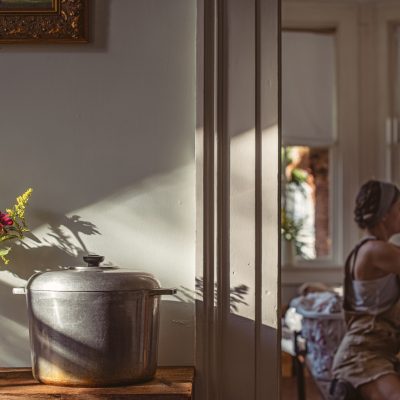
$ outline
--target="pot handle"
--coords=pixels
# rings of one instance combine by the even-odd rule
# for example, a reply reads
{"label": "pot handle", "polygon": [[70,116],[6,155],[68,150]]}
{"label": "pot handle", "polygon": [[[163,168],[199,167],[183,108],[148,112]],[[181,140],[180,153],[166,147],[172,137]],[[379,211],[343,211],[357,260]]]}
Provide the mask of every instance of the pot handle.
{"label": "pot handle", "polygon": [[20,287],[16,288],[13,288],[12,291],[13,294],[21,295],[25,295],[26,293],[26,287]]}
{"label": "pot handle", "polygon": [[177,289],[175,288],[169,289],[159,288],[155,288],[157,289],[152,289],[149,291],[149,295],[151,296],[166,295],[172,295],[177,293]]}

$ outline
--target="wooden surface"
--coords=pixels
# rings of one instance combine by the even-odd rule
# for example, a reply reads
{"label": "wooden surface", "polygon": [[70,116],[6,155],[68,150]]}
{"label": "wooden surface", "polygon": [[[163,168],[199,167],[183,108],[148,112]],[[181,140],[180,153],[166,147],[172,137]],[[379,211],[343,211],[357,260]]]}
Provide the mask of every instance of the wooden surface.
{"label": "wooden surface", "polygon": [[[281,365],[282,369],[281,380],[281,400],[298,400],[297,383],[297,378],[293,374],[293,365],[292,358],[287,352],[282,352],[281,357]],[[310,375],[307,369],[304,370],[305,380],[305,396],[307,400],[324,400],[324,397],[321,396],[320,391],[318,387],[315,383],[313,379]]]}
{"label": "wooden surface", "polygon": [[43,385],[34,380],[30,368],[0,368],[0,400],[21,399],[51,399],[66,400],[73,399],[90,400],[105,399],[118,400],[122,399],[137,400],[141,399],[152,400],[186,400],[192,398],[192,386],[194,374],[194,367],[159,367],[155,377],[152,381],[129,386],[105,388],[78,388]]}
{"label": "wooden surface", "polygon": [[[281,377],[281,400],[298,400],[297,386],[296,377]],[[306,395],[306,400],[325,400],[321,396],[319,391],[311,377],[305,377]]]}

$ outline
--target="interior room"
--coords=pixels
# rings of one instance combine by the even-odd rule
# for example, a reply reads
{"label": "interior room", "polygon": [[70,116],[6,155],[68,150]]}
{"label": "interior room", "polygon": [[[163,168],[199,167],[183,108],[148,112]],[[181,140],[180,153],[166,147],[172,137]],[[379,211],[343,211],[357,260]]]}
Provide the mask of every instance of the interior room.
{"label": "interior room", "polygon": [[222,2],[194,0],[0,0],[0,71],[2,78],[0,104],[3,172],[0,223],[2,267],[0,271],[0,398],[119,398],[229,400],[279,398],[279,233],[278,130],[279,1]]}
{"label": "interior room", "polygon": [[[284,317],[282,339],[282,366],[283,398],[326,399],[333,376],[332,367],[334,356],[346,330],[342,308],[345,259],[351,250],[365,233],[354,222],[355,199],[361,185],[372,179],[399,184],[398,118],[399,104],[400,4],[396,1],[290,1],[282,0],[282,7],[282,186],[281,213],[282,313]],[[302,330],[299,340],[294,338],[294,332]],[[391,242],[397,243],[395,234]]]}
{"label": "interior room", "polygon": [[345,258],[363,234],[353,220],[354,201],[361,184],[373,179],[400,185],[399,129],[400,97],[400,5],[399,0],[0,0],[0,121],[3,169],[0,208],[0,398],[75,398],[117,398],[126,389],[126,399],[152,392],[153,399],[170,398],[206,400],[325,399],[333,381],[331,370],[334,355],[345,332],[342,307]]}

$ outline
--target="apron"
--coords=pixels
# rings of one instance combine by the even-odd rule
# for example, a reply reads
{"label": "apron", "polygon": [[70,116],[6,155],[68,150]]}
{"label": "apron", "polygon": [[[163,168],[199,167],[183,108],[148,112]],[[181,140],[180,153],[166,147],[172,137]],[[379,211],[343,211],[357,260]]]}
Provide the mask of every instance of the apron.
{"label": "apron", "polygon": [[399,367],[399,361],[396,355],[400,349],[400,304],[399,300],[386,311],[376,315],[371,315],[354,311],[351,307],[350,298],[353,294],[352,281],[352,274],[358,252],[362,245],[371,240],[377,240],[372,237],[366,237],[352,251],[348,257],[345,265],[344,298],[343,306],[345,313],[345,319],[347,327],[347,331],[335,355],[332,368],[334,377],[349,382],[356,388],[363,384],[370,382],[390,373],[397,374]]}

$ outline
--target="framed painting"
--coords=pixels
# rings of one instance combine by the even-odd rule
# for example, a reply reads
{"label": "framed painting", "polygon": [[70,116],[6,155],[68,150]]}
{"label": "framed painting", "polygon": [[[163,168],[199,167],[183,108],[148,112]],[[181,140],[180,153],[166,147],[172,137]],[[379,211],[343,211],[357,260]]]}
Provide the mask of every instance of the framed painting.
{"label": "framed painting", "polygon": [[62,42],[66,43],[83,42],[88,42],[88,0],[0,0],[0,43],[58,43]]}

